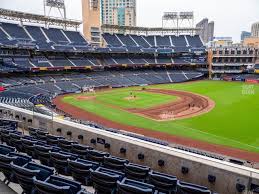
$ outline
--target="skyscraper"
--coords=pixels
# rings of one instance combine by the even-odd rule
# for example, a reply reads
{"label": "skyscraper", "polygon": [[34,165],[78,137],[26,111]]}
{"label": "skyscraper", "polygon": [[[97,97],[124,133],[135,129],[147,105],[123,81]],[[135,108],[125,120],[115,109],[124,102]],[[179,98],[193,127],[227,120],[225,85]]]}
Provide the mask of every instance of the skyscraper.
{"label": "skyscraper", "polygon": [[135,26],[136,24],[136,0],[102,0],[101,3],[101,12],[102,24],[107,24],[123,26]]}
{"label": "skyscraper", "polygon": [[255,23],[252,25],[251,34],[252,32],[252,37],[259,37],[259,22]]}
{"label": "skyscraper", "polygon": [[201,29],[198,33],[198,35],[200,35],[204,43],[208,43],[208,42],[213,40],[214,34],[214,23],[213,21],[209,22],[208,18],[205,18],[199,22],[196,26],[197,28],[201,28]]}
{"label": "skyscraper", "polygon": [[136,0],[82,0],[83,23],[84,34],[86,38],[96,45],[100,44],[101,36],[101,25],[106,24],[124,26],[136,26]]}
{"label": "skyscraper", "polygon": [[209,22],[208,27],[208,42],[213,40],[214,38],[214,21],[210,21],[212,22]]}

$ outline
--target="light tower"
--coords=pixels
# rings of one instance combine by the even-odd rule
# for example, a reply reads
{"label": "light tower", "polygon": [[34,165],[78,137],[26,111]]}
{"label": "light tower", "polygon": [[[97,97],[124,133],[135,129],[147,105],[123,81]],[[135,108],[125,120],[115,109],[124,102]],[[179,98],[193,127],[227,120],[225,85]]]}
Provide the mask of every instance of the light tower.
{"label": "light tower", "polygon": [[48,17],[50,16],[51,12],[53,9],[57,9],[59,11],[60,15],[60,16],[62,19],[66,19],[66,8],[64,0],[44,0],[44,15]]}
{"label": "light tower", "polygon": [[179,34],[181,28],[188,28],[193,29],[194,25],[194,13],[192,12],[165,12],[162,17],[162,28],[176,28],[178,31],[178,36]]}

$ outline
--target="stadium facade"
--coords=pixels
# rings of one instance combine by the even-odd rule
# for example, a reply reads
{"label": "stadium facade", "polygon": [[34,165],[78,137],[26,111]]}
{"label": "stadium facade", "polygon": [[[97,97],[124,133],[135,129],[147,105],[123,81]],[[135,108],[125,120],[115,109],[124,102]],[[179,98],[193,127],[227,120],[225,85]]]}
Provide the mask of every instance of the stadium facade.
{"label": "stadium facade", "polygon": [[209,51],[209,53],[211,52],[212,59],[211,60],[211,75],[212,73],[214,79],[225,79],[223,78],[228,77],[231,79],[235,77],[239,77],[241,81],[242,80],[245,81],[251,79],[255,81],[253,82],[257,82],[257,77],[259,76],[252,74],[256,72],[257,68],[255,65],[257,60],[258,54],[258,49],[254,48],[246,47],[238,47],[240,48],[232,47],[224,47],[222,48],[214,48]]}

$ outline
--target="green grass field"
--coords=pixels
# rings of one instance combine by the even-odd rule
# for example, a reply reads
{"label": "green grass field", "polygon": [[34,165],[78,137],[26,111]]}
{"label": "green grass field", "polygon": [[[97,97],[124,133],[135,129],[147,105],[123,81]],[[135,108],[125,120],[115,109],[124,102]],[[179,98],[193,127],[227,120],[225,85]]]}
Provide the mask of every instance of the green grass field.
{"label": "green grass field", "polygon": [[[111,92],[107,92],[97,93],[96,98],[99,101],[103,102],[107,104],[111,104],[123,108],[137,108],[135,107],[142,108],[147,108],[159,105],[170,102],[176,100],[176,97],[168,95],[157,94],[153,93],[148,93],[148,92],[133,90],[131,87],[130,91],[128,90],[115,90]],[[136,96],[138,98],[135,100],[127,100],[126,97]]]}
{"label": "green grass field", "polygon": [[[97,93],[95,98],[104,103],[100,103],[93,101],[80,101],[76,99],[77,95],[68,96],[63,98],[63,102],[68,103],[80,108],[96,114],[110,120],[137,127],[163,132],[174,135],[187,137],[208,142],[210,143],[223,145],[255,152],[259,152],[259,85],[247,85],[243,83],[233,82],[209,81],[203,81],[199,82],[194,82],[190,83],[147,86],[151,88],[158,88],[188,91],[200,94],[209,97],[215,101],[216,105],[214,109],[208,113],[202,115],[187,119],[172,121],[157,122],[153,120],[139,116],[117,108],[113,108],[109,105],[113,105],[124,108],[145,108],[166,103],[177,99],[172,96],[163,95],[144,92],[135,92],[136,89],[142,88],[140,87],[116,89]],[[129,96],[131,91],[140,99],[130,102],[124,98]]]}

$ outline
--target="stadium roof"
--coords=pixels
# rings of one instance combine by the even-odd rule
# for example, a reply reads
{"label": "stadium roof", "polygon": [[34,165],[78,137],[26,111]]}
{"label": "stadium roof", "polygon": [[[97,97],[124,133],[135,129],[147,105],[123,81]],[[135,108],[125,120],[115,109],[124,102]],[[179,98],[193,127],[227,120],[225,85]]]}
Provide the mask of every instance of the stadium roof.
{"label": "stadium roof", "polygon": [[126,33],[133,34],[143,34],[147,35],[156,34],[178,34],[176,35],[183,34],[195,34],[202,29],[200,28],[195,27],[191,28],[168,28],[154,27],[156,28],[142,27],[124,26],[123,26],[105,24],[101,26],[103,32],[116,33],[123,33],[128,34]]}
{"label": "stadium roof", "polygon": [[66,27],[71,27],[78,28],[81,24],[82,23],[81,21],[66,19],[57,18],[53,17],[49,17],[47,16],[34,14],[16,11],[5,9],[0,8],[0,19],[10,20],[24,22],[35,23],[47,25],[52,25]]}

